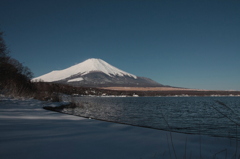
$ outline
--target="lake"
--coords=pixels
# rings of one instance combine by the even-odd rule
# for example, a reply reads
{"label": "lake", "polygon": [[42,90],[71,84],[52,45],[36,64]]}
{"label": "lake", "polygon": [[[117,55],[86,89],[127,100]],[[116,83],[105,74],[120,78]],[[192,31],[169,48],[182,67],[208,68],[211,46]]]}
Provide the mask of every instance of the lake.
{"label": "lake", "polygon": [[63,112],[89,118],[98,119],[120,123],[157,129],[178,132],[184,133],[199,134],[214,136],[234,138],[240,139],[240,97],[72,97],[72,100],[77,103],[78,107],[74,108],[62,109]]}

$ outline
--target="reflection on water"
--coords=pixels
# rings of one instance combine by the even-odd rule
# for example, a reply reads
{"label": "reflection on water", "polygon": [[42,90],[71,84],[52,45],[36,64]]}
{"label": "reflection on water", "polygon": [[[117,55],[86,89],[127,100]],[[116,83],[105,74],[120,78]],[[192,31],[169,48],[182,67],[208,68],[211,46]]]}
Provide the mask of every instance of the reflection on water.
{"label": "reflection on water", "polygon": [[236,133],[240,126],[240,97],[141,97],[137,98],[131,97],[122,98],[116,97],[103,98],[99,97],[74,97],[74,100],[78,102],[78,107],[74,109],[65,109],[62,111],[80,116],[111,121],[129,124],[133,125],[149,127],[158,129],[169,130],[179,132],[199,134],[205,134],[214,136],[235,137],[240,138],[240,133]]}

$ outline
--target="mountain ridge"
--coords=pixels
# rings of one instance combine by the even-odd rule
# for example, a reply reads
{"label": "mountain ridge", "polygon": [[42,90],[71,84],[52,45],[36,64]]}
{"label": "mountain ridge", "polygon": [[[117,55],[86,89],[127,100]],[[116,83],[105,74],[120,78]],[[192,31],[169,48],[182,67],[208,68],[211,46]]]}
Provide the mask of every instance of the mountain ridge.
{"label": "mountain ridge", "polygon": [[148,87],[163,86],[163,85],[156,82],[149,78],[144,77],[140,77],[129,73],[115,67],[100,59],[92,58],[62,70],[55,70],[43,75],[32,79],[32,81],[39,81],[50,82],[63,83],[72,85],[77,86],[89,86],[96,87],[117,86],[126,86],[133,87],[131,86]]}

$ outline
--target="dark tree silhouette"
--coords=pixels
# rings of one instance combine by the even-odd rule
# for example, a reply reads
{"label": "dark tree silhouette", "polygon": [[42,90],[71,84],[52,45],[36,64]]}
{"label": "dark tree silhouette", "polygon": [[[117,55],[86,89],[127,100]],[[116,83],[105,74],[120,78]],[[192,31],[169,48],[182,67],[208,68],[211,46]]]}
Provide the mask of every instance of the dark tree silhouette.
{"label": "dark tree silhouette", "polygon": [[31,79],[33,75],[29,68],[22,65],[19,61],[15,59],[10,57],[9,52],[5,43],[3,36],[4,35],[3,32],[0,32],[0,91],[10,93],[8,94],[16,95],[20,95],[27,92],[32,89]]}
{"label": "dark tree silhouette", "polygon": [[8,51],[7,52],[7,47],[3,38],[3,32],[0,32],[0,57],[1,59],[0,60],[2,61],[4,57],[7,57]]}

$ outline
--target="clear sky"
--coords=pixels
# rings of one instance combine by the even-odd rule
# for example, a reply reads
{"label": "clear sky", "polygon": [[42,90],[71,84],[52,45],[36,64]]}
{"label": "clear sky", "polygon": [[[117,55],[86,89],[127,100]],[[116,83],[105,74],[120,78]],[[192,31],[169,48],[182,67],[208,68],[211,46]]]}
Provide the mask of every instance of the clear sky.
{"label": "clear sky", "polygon": [[240,90],[240,0],[0,0],[0,30],[5,32],[5,40],[11,52],[12,57],[15,58],[31,69],[35,77],[45,74],[53,70],[57,70],[66,68],[90,58],[99,58],[120,69],[138,76],[148,77],[162,84],[190,88],[224,90]]}

